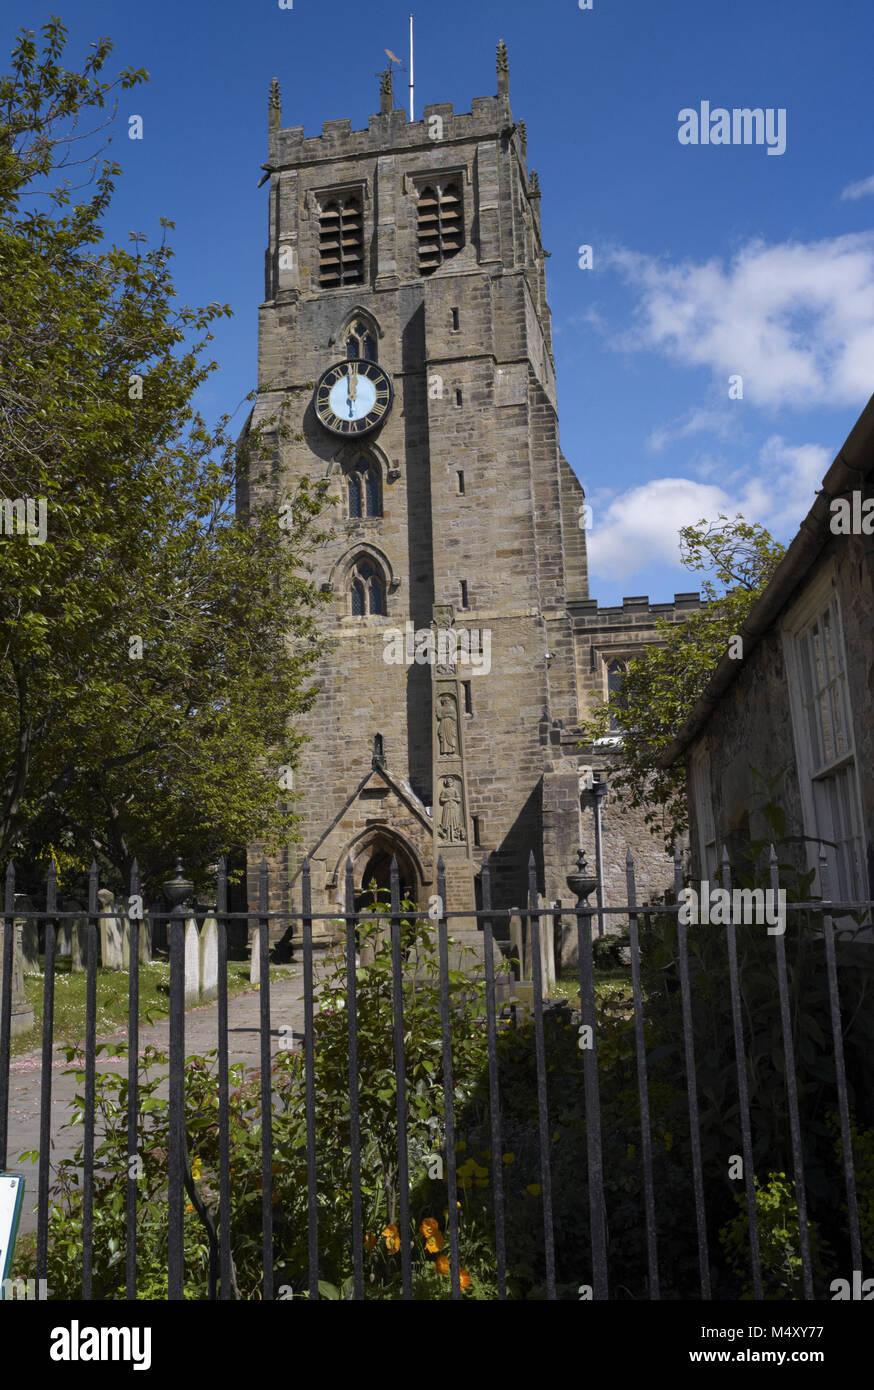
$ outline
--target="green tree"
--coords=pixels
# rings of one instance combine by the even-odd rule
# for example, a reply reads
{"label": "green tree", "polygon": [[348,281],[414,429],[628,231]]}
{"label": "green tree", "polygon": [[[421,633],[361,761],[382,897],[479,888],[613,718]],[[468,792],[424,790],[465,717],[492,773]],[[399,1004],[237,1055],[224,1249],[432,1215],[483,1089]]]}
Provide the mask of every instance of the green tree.
{"label": "green tree", "polygon": [[613,788],[624,793],[629,805],[644,809],[644,818],[653,834],[663,827],[666,845],[672,852],[675,838],[687,825],[683,764],[664,769],[658,760],[683,724],[754,603],[775,570],[785,550],[760,524],[748,522],[739,514],[731,521],[722,513],[715,522],[683,527],[679,533],[682,564],[690,570],[711,572],[701,583],[702,607],[680,622],[658,617],[656,643],[630,665],[620,691],[612,693],[583,726],[589,740],[606,737],[614,720],[620,731],[611,778]]}
{"label": "green tree", "polygon": [[[83,870],[92,857],[124,884],[135,854],[147,880],[166,871],[168,852],[181,852],[195,877],[225,847],[286,834],[295,823],[291,809],[280,810],[282,765],[293,766],[299,741],[292,722],[315,699],[311,676],[321,645],[317,620],[320,600],[307,568],[325,492],[320,482],[236,517],[233,503],[288,430],[281,416],[245,432],[236,447],[226,414],[210,429],[191,404],[195,392],[217,365],[204,359],[211,323],[231,310],[223,304],[194,309],[178,303],[172,282],[166,218],[162,242],[148,250],[143,234],[131,234],[131,249],[106,244],[102,224],[120,168],[93,151],[98,131],[112,123],[96,117],[114,94],[146,79],[144,71],[125,69],[114,84],[99,76],[113,45],[101,38],[78,73],[63,68],[66,28],[54,17],[44,27],[41,54],[31,32],[20,31],[0,93],[0,483],[5,502],[0,540],[0,863],[12,853],[31,867],[54,852],[63,876]],[[76,203],[70,174],[80,165],[86,194]]]}

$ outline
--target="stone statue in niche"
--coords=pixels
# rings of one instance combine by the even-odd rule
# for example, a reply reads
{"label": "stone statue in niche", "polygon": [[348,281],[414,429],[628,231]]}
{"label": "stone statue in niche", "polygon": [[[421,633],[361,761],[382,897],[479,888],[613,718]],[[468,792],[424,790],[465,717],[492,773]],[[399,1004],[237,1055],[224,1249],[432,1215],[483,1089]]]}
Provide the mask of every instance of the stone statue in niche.
{"label": "stone statue in niche", "polygon": [[441,811],[438,837],[448,843],[463,843],[465,839],[465,831],[462,823],[461,808],[462,801],[460,780],[455,777],[446,777],[441,780],[439,802]]}
{"label": "stone statue in niche", "polygon": [[437,731],[440,756],[448,756],[458,754],[458,739],[456,705],[455,697],[451,694],[445,693],[439,696],[437,704]]}

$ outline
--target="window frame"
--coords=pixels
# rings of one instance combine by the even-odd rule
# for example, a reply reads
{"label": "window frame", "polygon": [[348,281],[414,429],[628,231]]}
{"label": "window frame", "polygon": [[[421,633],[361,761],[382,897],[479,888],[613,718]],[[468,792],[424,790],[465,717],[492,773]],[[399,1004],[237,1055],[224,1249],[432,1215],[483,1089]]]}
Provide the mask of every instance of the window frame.
{"label": "window frame", "polygon": [[[367,186],[365,181],[355,181],[347,184],[341,184],[311,190],[313,213],[315,228],[315,256],[312,288],[320,293],[366,288],[368,271],[367,244]],[[341,276],[337,284],[323,284],[322,241],[322,218],[331,203],[337,203],[340,211],[340,229],[342,233],[342,217],[345,203],[353,197],[358,199],[361,220],[360,237],[360,280],[345,280],[342,274],[342,244],[340,255]]]}
{"label": "window frame", "polygon": [[[839,852],[819,837],[838,838],[821,822],[830,812],[823,808],[821,787],[829,797],[829,786],[837,789],[845,771],[849,785],[843,808],[848,812],[851,834],[838,841],[850,853],[850,898],[868,898],[865,823],[861,798],[852,703],[849,688],[846,641],[833,560],[814,578],[783,619],[781,633],[804,832],[808,868],[815,868],[819,882],[819,851],[825,850],[829,869],[831,899],[843,898]],[[838,670],[833,682],[837,687],[846,742],[844,750],[816,766],[811,734],[810,705],[804,698],[805,682],[801,645],[815,624],[821,623],[827,612],[832,615],[831,639],[832,655],[838,657]],[[827,686],[815,689],[811,703],[818,702]]]}
{"label": "window frame", "polygon": [[[463,165],[450,168],[432,170],[411,176],[411,183],[415,198],[414,234],[415,238],[416,266],[419,276],[428,279],[441,270],[448,261],[454,261],[466,250],[470,243],[467,227],[467,207],[466,186],[468,182],[468,171]],[[422,195],[429,189],[433,189],[436,200],[438,241],[436,246],[440,257],[433,266],[422,267],[422,256],[420,212]],[[459,245],[447,253],[444,251],[441,212],[444,194],[451,185],[456,189],[459,204],[458,223]]]}

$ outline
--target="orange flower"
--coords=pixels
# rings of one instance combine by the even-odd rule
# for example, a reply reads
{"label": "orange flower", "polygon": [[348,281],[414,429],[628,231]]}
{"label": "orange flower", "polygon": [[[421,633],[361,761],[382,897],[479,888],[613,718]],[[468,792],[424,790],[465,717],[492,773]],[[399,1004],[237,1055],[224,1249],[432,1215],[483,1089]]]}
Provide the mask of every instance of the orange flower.
{"label": "orange flower", "polygon": [[367,1233],[364,1238],[364,1249],[369,1252],[373,1250],[377,1243],[377,1235],[374,1233]]}
{"label": "orange flower", "polygon": [[393,1224],[385,1226],[381,1233],[385,1240],[386,1249],[391,1253],[397,1253],[400,1249],[400,1237],[398,1227]]}
{"label": "orange flower", "polygon": [[[449,1258],[445,1255],[441,1254],[435,1262],[433,1267],[441,1274],[450,1274],[450,1265]],[[462,1292],[471,1286],[471,1280],[469,1274],[462,1266],[459,1271],[459,1280]]]}
{"label": "orange flower", "polygon": [[430,1253],[436,1253],[442,1250],[446,1244],[443,1236],[438,1229],[436,1232],[428,1236],[425,1242],[425,1248]]}
{"label": "orange flower", "polygon": [[439,1224],[435,1218],[426,1218],[421,1222],[419,1230],[423,1237],[428,1238],[432,1236],[439,1231]]}

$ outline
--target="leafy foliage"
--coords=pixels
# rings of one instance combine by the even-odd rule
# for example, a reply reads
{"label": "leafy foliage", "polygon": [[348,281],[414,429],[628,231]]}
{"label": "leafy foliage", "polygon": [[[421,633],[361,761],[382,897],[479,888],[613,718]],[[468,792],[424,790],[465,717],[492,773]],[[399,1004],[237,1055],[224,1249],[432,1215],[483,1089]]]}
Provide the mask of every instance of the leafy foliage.
{"label": "leafy foliage", "polygon": [[[280,510],[253,506],[238,518],[233,508],[288,430],[281,415],[233,443],[226,414],[210,429],[190,402],[217,364],[204,360],[212,323],[231,312],[226,304],[195,308],[176,303],[166,237],[148,250],[143,234],[131,234],[131,248],[103,247],[103,222],[120,168],[94,154],[74,157],[90,140],[78,123],[105,106],[116,85],[125,91],[146,79],[144,71],[125,69],[115,85],[99,78],[112,44],[100,39],[79,73],[62,68],[67,31],[56,18],[44,26],[41,56],[30,33],[21,33],[0,91],[0,486],[7,500],[45,504],[45,541],[17,531],[0,536],[0,858],[13,853],[31,865],[53,854],[71,880],[96,856],[114,887],[125,886],[136,854],[147,886],[166,871],[168,846],[181,853],[196,880],[223,848],[261,838],[271,845],[294,826],[291,810],[277,812],[279,765],[293,766],[299,739],[289,721],[313,703],[311,676],[321,645],[317,621],[322,599],[307,575],[308,556],[321,537],[313,525],[323,506],[324,483],[303,484]],[[52,186],[53,176],[83,162],[87,194],[73,206],[69,176]],[[47,199],[52,212],[27,206]]]}
{"label": "leafy foliage", "polygon": [[645,821],[654,834],[663,825],[667,850],[672,853],[676,838],[687,826],[684,769],[681,762],[665,769],[659,759],[680,729],[754,603],[785,552],[758,523],[747,523],[739,514],[732,522],[722,513],[716,522],[683,527],[679,532],[682,563],[690,570],[714,572],[700,584],[704,605],[680,621],[656,618],[657,642],[631,663],[620,690],[612,693],[583,726],[592,741],[606,736],[614,719],[622,732],[610,781],[615,791],[623,793],[629,807],[643,808]]}

